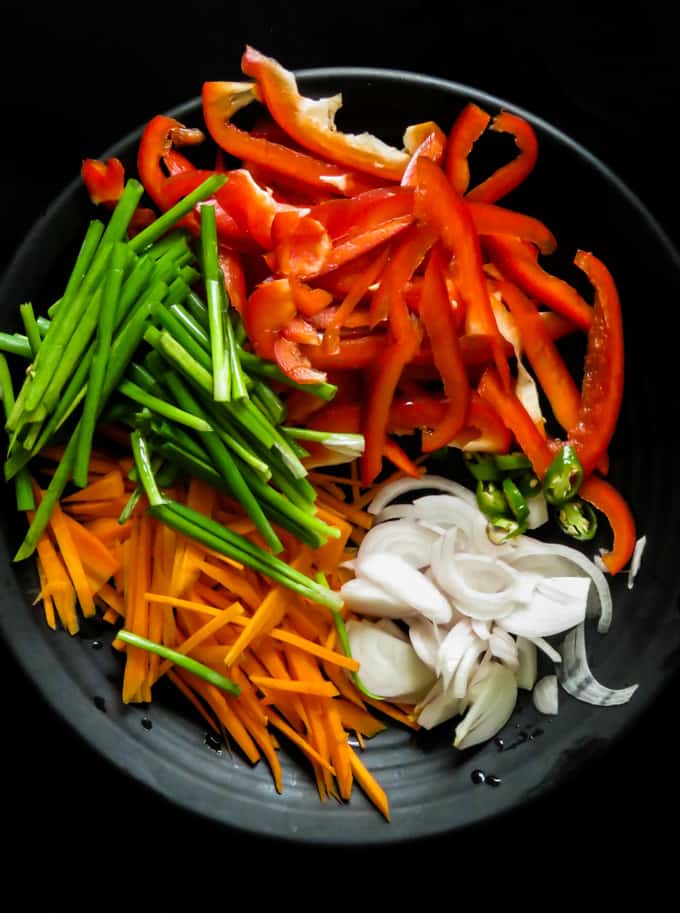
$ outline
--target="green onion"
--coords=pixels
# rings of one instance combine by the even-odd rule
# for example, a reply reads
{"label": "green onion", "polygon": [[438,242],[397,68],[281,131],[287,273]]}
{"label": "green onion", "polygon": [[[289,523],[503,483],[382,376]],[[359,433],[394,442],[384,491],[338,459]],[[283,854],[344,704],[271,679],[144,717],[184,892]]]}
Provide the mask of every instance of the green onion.
{"label": "green onion", "polygon": [[230,398],[231,375],[229,362],[226,351],[226,338],[224,324],[222,282],[218,257],[215,206],[206,204],[201,207],[201,243],[202,263],[208,312],[212,362],[213,390],[213,398],[219,402],[227,402]]}
{"label": "green onion", "polygon": [[209,422],[196,415],[181,409],[148,392],[130,380],[123,380],[118,388],[118,392],[155,413],[185,426],[201,432],[208,432],[213,430]]}
{"label": "green onion", "polygon": [[20,314],[26,333],[29,344],[32,358],[36,357],[41,346],[42,339],[31,302],[27,302],[20,305]]}
{"label": "green onion", "polygon": [[[16,508],[20,511],[35,510],[35,504],[32,487],[31,478],[26,468],[20,470],[15,479]],[[8,364],[4,355],[0,354],[0,397],[2,401],[6,419],[14,406],[14,393]]]}
{"label": "green onion", "polygon": [[116,638],[128,644],[156,654],[234,696],[238,697],[241,692],[240,687],[228,678],[209,667],[179,652],[124,629],[119,629]]}
{"label": "green onion", "polygon": [[51,318],[56,311],[65,301],[68,308],[88,272],[95,254],[99,246],[104,230],[104,224],[97,219],[90,222],[77,257],[76,262],[70,275],[64,294],[59,302],[55,302],[48,310],[48,314]]}

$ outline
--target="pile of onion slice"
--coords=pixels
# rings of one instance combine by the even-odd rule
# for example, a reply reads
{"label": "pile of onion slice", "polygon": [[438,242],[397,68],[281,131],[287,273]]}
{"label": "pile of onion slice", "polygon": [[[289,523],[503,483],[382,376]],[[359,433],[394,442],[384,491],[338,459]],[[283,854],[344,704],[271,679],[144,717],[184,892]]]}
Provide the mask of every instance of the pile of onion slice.
{"label": "pile of onion slice", "polygon": [[[340,589],[346,606],[356,617],[347,624],[351,652],[360,661],[362,678],[373,693],[413,704],[413,718],[426,730],[459,716],[453,745],[462,750],[492,738],[507,722],[515,706],[519,689],[532,690],[534,706],[543,713],[558,713],[557,684],[578,700],[602,706],[626,703],[638,686],[615,690],[602,685],[593,676],[586,657],[585,618],[598,618],[598,630],[605,634],[612,621],[612,597],[604,572],[579,550],[560,544],[549,544],[524,534],[497,546],[486,535],[487,520],[477,507],[474,494],[462,485],[437,475],[426,475],[417,480],[403,479],[383,487],[368,508],[377,521],[362,541],[355,558],[346,565],[355,573]],[[537,680],[538,650],[554,664],[555,674]],[[556,646],[547,639],[563,636]]]}

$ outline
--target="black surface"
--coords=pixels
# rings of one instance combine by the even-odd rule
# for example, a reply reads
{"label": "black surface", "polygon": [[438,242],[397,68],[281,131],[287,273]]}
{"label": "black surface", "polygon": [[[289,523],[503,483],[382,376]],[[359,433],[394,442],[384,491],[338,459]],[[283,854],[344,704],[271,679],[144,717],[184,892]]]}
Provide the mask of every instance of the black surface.
{"label": "black surface", "polygon": [[[508,9],[448,7],[456,27],[444,27],[439,14],[411,2],[355,9],[323,10],[316,4],[245,12],[207,4],[183,14],[178,25],[169,10],[141,14],[130,5],[92,12],[23,10],[4,4],[3,38],[17,53],[0,58],[0,81],[7,89],[1,102],[4,127],[0,151],[3,212],[1,223],[3,263],[48,203],[76,174],[82,157],[96,154],[154,114],[196,95],[204,79],[238,78],[238,59],[246,41],[295,68],[329,65],[366,65],[396,67],[465,82],[506,98],[563,128],[610,165],[646,203],[676,242],[680,241],[676,207],[680,201],[674,174],[675,144],[670,132],[680,93],[680,70],[661,5],[637,3],[613,20],[596,11],[547,15],[529,4]],[[129,859],[151,860],[172,849],[159,835],[180,836],[189,860],[193,854],[236,861],[269,848],[238,835],[238,839],[167,805],[114,770],[62,727],[2,648],[4,771],[13,793],[7,810],[16,858],[39,855],[46,860],[119,858],[117,832],[145,834],[127,841]],[[492,857],[508,844],[505,861],[519,861],[525,846],[545,860],[565,849],[570,836],[583,824],[589,831],[578,842],[580,859],[594,861],[603,846],[662,849],[661,828],[680,811],[677,781],[680,759],[675,722],[680,686],[678,677],[613,752],[585,767],[566,785],[537,803],[464,836],[435,846],[456,854],[461,863]],[[669,303],[644,300],[640,305],[663,334],[663,315]],[[389,851],[417,866],[435,847]],[[649,427],[640,415],[642,437],[662,433],[671,454],[674,430]],[[316,865],[326,867],[329,857],[320,851]],[[661,399],[673,394],[664,384],[657,392]]]}

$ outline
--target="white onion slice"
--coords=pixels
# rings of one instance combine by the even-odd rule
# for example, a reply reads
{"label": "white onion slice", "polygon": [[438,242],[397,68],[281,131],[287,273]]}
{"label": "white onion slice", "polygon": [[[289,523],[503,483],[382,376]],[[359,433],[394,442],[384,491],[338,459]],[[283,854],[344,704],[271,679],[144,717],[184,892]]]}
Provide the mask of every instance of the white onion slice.
{"label": "white onion slice", "polygon": [[413,516],[419,520],[439,527],[444,535],[449,528],[455,527],[458,532],[455,542],[456,551],[470,550],[497,555],[497,546],[490,542],[486,532],[486,519],[476,504],[470,504],[460,498],[444,494],[419,497],[413,503]]}
{"label": "white onion slice", "polygon": [[541,713],[547,715],[557,715],[559,707],[558,682],[556,675],[546,675],[537,682],[533,690],[532,699],[535,708]]}
{"label": "white onion slice", "polygon": [[376,523],[381,523],[390,520],[409,518],[413,518],[414,512],[412,503],[402,503],[386,506],[376,517]]}
{"label": "white onion slice", "polygon": [[396,601],[400,601],[438,624],[447,624],[452,616],[452,608],[448,601],[440,591],[424,574],[412,567],[400,557],[382,553],[376,553],[365,556],[357,555],[357,572],[382,589]]}
{"label": "white onion slice", "polygon": [[489,740],[503,727],[510,717],[515,706],[517,695],[517,685],[514,673],[502,664],[493,662],[488,664],[483,678],[474,680],[470,686],[468,694],[470,705],[463,719],[456,728],[455,733],[454,746],[461,750]]}
{"label": "white onion slice", "polygon": [[586,617],[587,596],[591,581],[581,577],[552,578],[548,581],[539,580],[528,604],[519,606],[507,616],[499,620],[499,624],[508,631],[514,634],[532,638],[549,636],[563,632],[582,622]]}
{"label": "white onion slice", "polygon": [[490,556],[467,553],[455,554],[454,546],[456,531],[453,527],[446,536],[434,545],[432,555],[432,571],[439,586],[452,598],[457,609],[472,618],[487,620],[500,618],[512,612],[515,607],[520,575],[505,563]]}
{"label": "white onion slice", "polygon": [[472,629],[476,635],[484,641],[489,641],[491,634],[491,621],[485,621],[474,619],[471,623]]}
{"label": "white onion slice", "polygon": [[441,640],[438,627],[430,621],[420,616],[416,616],[409,620],[409,638],[414,649],[421,660],[432,669],[436,669],[437,661]]}
{"label": "white onion slice", "polygon": [[419,569],[430,565],[432,546],[438,538],[436,534],[408,520],[390,520],[392,521],[377,524],[366,534],[358,550],[357,558],[358,562],[368,555],[378,552],[400,557],[413,567]]}
{"label": "white onion slice", "polygon": [[584,624],[580,624],[566,636],[560,647],[560,651],[563,661],[557,672],[560,683],[567,693],[584,702],[599,706],[611,706],[627,703],[638,688],[637,684],[621,689],[610,689],[596,680],[589,667],[586,650]]}
{"label": "white onion slice", "polygon": [[476,640],[476,636],[473,632],[468,619],[463,619],[455,624],[446,635],[439,648],[435,667],[436,673],[442,677],[445,690],[451,681],[462,658],[467,650]]}
{"label": "white onion slice", "polygon": [[356,577],[343,584],[340,590],[341,597],[348,608],[357,613],[376,617],[403,618],[413,614],[413,609],[404,602],[394,598],[381,587],[374,584],[362,577]]}
{"label": "white onion slice", "polygon": [[528,499],[529,514],[527,522],[528,524],[528,529],[536,529],[544,525],[549,520],[549,515],[547,502],[542,492],[537,493],[539,494],[533,496]]}
{"label": "white onion slice", "polygon": [[461,699],[465,698],[472,675],[477,665],[478,657],[486,650],[486,643],[479,638],[475,638],[474,642],[467,648],[456,669],[452,684],[452,693],[454,697]]}
{"label": "white onion slice", "polygon": [[421,704],[416,707],[416,721],[422,728],[429,730],[454,717],[460,715],[463,709],[463,702],[452,696],[452,689],[444,689],[441,677],[436,682]]}
{"label": "white onion slice", "polygon": [[462,485],[444,477],[433,475],[425,475],[418,479],[408,478],[395,481],[384,486],[378,493],[367,508],[368,512],[375,515],[380,514],[384,507],[398,497],[416,490],[437,490],[456,495],[471,504],[476,504],[476,499],[474,493]]}
{"label": "white onion slice", "polygon": [[419,659],[410,643],[399,638],[369,622],[350,620],[346,626],[352,655],[360,664],[360,673],[362,681],[369,690],[383,697],[411,701],[420,700],[433,685],[435,678],[431,670]]}
{"label": "white onion slice", "polygon": [[554,663],[562,663],[562,657],[558,650],[553,647],[548,641],[541,637],[535,637],[529,639],[533,644],[550,658]]}
{"label": "white onion slice", "polygon": [[[515,567],[531,557],[531,570],[539,574],[541,563],[562,558],[574,565],[592,580],[595,591],[589,601],[587,611],[588,617],[598,617],[598,633],[606,633],[611,625],[613,610],[613,604],[609,585],[605,576],[595,564],[578,550],[565,545],[544,543],[523,536],[512,558],[506,555],[504,559]],[[544,573],[544,576],[559,576],[558,572]]]}
{"label": "white onion slice", "polygon": [[400,627],[390,618],[382,618],[373,623],[375,627],[405,642],[409,642],[409,638],[406,632]]}
{"label": "white onion slice", "polygon": [[628,574],[627,588],[632,590],[635,578],[640,568],[643,554],[647,543],[646,536],[642,536],[636,540],[632,556],[630,568]]}
{"label": "white onion slice", "polygon": [[516,673],[518,687],[524,690],[532,690],[536,681],[537,673],[537,651],[535,643],[521,636],[516,638],[516,644],[518,655],[519,664]]}
{"label": "white onion slice", "polygon": [[519,666],[519,656],[516,641],[507,631],[497,625],[494,625],[489,642],[489,648],[492,654],[500,661],[515,671]]}

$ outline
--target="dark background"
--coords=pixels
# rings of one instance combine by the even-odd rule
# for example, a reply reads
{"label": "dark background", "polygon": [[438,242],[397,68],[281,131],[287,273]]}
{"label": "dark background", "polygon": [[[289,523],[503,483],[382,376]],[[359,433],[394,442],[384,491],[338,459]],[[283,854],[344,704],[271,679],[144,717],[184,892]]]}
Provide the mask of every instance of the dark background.
{"label": "dark background", "polygon": [[[587,10],[541,4],[444,4],[445,14],[431,4],[411,2],[348,4],[278,4],[270,10],[253,0],[246,4],[153,4],[92,4],[80,11],[3,3],[1,24],[4,52],[0,57],[0,201],[0,269],[54,195],[77,175],[82,157],[96,157],[117,139],[155,115],[197,95],[205,79],[239,79],[239,56],[248,42],[292,69],[332,65],[383,66],[421,72],[469,84],[514,102],[558,126],[603,159],[639,196],[679,244],[676,120],[680,96],[680,69],[673,33],[660,3],[630,4],[612,18],[592,5]],[[150,877],[173,865],[173,846],[188,855],[172,876],[191,878],[190,854],[221,861],[224,871],[215,900],[228,898],[227,872],[254,850],[260,859],[272,859],[271,849],[232,835],[224,846],[224,832],[168,807],[121,776],[62,727],[26,681],[4,646],[0,646],[2,684],[2,766],[6,796],[4,822],[16,859],[37,858],[84,873],[87,861],[101,860],[102,869],[126,858]],[[411,872],[428,872],[433,850],[443,850],[464,867],[480,859],[490,870],[511,863],[529,888],[533,862],[550,866],[558,883],[563,870],[584,871],[622,852],[634,871],[644,849],[654,853],[662,868],[665,823],[678,821],[680,752],[676,735],[680,682],[678,678],[612,755],[587,767],[568,784],[531,807],[454,840],[386,852],[392,862],[405,859]],[[334,871],[338,884],[343,882],[337,856],[305,850],[310,870]],[[380,853],[362,851],[367,866]]]}

